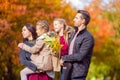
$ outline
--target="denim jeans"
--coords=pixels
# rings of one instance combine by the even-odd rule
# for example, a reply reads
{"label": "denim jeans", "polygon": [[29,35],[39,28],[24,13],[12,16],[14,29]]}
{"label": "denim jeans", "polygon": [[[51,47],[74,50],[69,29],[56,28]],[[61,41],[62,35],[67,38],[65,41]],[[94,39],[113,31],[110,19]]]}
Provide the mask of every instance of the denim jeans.
{"label": "denim jeans", "polygon": [[72,68],[72,64],[70,63],[64,63],[64,67],[62,67],[62,69],[61,80],[70,80],[71,72]]}
{"label": "denim jeans", "polygon": [[65,69],[62,69],[61,80],[64,80],[65,74]]}
{"label": "denim jeans", "polygon": [[86,80],[86,78],[76,78],[74,79],[70,79],[73,80]]}
{"label": "denim jeans", "polygon": [[[66,69],[62,69],[61,80],[65,80],[65,75]],[[86,78],[76,78],[74,79],[70,79],[73,80],[86,80]]]}

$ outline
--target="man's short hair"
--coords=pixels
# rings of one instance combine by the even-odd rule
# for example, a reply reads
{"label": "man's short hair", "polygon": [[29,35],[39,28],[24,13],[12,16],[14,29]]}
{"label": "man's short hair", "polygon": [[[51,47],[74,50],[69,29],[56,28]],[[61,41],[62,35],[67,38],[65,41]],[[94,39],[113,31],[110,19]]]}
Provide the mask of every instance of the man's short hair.
{"label": "man's short hair", "polygon": [[82,18],[85,19],[85,25],[87,26],[90,20],[90,15],[88,11],[83,10],[79,10],[76,12],[82,14]]}

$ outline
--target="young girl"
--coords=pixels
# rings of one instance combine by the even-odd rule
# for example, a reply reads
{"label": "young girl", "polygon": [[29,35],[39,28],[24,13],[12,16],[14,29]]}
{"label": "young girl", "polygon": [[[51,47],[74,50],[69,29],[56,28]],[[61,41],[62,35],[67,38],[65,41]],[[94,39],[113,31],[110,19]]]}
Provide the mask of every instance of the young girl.
{"label": "young girl", "polygon": [[[26,51],[31,53],[32,54],[31,58],[33,63],[36,65],[37,65],[38,70],[39,72],[43,72],[42,69],[39,68],[40,65],[36,64],[38,61],[36,63],[36,59],[39,55],[43,55],[49,52],[49,50],[50,50],[44,42],[43,39],[45,38],[46,34],[49,30],[49,25],[47,21],[43,20],[42,21],[38,21],[36,27],[38,38],[37,37],[36,44],[32,47],[31,47],[23,43],[19,43],[18,46],[19,47],[25,50]],[[21,76],[21,80],[27,80],[27,75],[31,73],[36,73],[34,72],[30,69],[28,68],[26,68],[22,71]],[[45,72],[49,75],[47,76],[54,77],[54,73],[51,71],[50,71]],[[50,80],[52,78],[48,79]]]}
{"label": "young girl", "polygon": [[[69,30],[73,30],[71,28],[66,25],[66,21],[64,19],[60,18],[56,18],[56,20],[55,18],[53,23],[54,27],[54,31],[57,32],[58,36],[59,39],[62,46],[61,51],[60,53],[61,57],[68,54],[68,45],[67,40],[68,42],[69,35],[71,31]],[[67,67],[66,68],[65,63],[62,68],[62,75],[61,80],[68,80],[70,79],[66,79],[68,75],[68,73],[63,72],[65,71]]]}

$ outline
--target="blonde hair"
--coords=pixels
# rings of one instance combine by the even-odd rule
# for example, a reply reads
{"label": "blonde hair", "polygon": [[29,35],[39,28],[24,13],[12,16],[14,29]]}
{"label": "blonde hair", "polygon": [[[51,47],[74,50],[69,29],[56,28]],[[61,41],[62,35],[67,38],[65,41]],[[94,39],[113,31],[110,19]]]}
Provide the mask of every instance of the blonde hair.
{"label": "blonde hair", "polygon": [[66,26],[67,26],[65,19],[61,18],[55,18],[54,21],[58,21],[63,24],[64,28],[64,32],[66,30]]}
{"label": "blonde hair", "polygon": [[35,24],[38,25],[45,29],[47,33],[49,30],[49,25],[47,21],[45,20],[40,20]]}
{"label": "blonde hair", "polygon": [[72,29],[71,27],[67,25],[65,19],[61,18],[55,18],[54,21],[58,21],[64,25],[64,29],[63,33],[65,37],[66,41],[68,41],[69,35],[71,33]]}

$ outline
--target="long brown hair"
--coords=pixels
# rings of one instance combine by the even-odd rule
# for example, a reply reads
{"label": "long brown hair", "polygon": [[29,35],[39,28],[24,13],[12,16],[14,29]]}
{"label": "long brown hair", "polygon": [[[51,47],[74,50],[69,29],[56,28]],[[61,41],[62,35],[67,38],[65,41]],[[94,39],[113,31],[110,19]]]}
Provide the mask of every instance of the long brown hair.
{"label": "long brown hair", "polygon": [[[34,41],[37,37],[37,35],[36,30],[34,25],[30,23],[28,23],[24,25],[31,33]],[[29,41],[28,40],[27,38],[23,38],[23,42],[25,41]]]}

